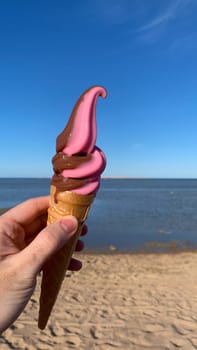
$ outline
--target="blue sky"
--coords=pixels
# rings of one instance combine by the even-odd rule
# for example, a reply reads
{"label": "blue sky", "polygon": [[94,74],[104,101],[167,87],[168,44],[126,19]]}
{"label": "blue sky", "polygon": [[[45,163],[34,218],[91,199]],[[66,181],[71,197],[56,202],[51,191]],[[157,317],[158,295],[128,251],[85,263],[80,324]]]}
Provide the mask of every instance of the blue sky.
{"label": "blue sky", "polygon": [[52,175],[51,158],[55,152],[55,139],[66,123],[75,102],[82,92],[92,85],[99,84],[105,86],[108,91],[108,99],[99,98],[97,105],[97,114],[98,134],[97,145],[105,151],[108,161],[104,176],[165,177],[197,177],[197,0],[77,0],[73,1],[61,0],[1,0],[0,5],[0,117],[1,121],[0,136],[0,177],[22,176],[43,177]]}

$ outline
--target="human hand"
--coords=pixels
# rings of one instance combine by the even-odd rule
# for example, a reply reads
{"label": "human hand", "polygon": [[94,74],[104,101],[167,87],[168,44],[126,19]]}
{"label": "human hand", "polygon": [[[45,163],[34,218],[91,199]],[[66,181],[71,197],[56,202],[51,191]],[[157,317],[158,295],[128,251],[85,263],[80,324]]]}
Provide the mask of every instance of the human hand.
{"label": "human hand", "polygon": [[[40,197],[25,201],[8,211],[0,217],[0,333],[10,326],[17,318],[23,310],[32,295],[36,285],[36,278],[47,259],[62,247],[77,230],[77,220],[72,216],[68,216],[53,223],[46,227],[47,211],[49,204],[49,197]],[[82,267],[80,261],[71,258],[70,270],[78,270]],[[76,247],[78,251],[83,249],[83,243],[79,240]],[[85,226],[82,234],[86,233],[87,230]]]}

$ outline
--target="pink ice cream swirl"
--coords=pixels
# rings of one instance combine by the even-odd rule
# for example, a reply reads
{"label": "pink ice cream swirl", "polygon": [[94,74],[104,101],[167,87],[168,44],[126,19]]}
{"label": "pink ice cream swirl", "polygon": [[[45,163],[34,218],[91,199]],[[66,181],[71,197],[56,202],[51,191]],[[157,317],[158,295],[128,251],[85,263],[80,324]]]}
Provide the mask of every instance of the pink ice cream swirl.
{"label": "pink ice cream swirl", "polygon": [[58,191],[63,191],[68,190],[82,195],[95,194],[98,190],[100,183],[100,177],[106,166],[106,159],[104,153],[95,145],[97,133],[96,122],[96,103],[99,96],[106,97],[107,93],[103,87],[95,86],[86,91],[79,99],[75,105],[69,120],[65,128],[59,136],[57,137],[56,148],[57,153],[53,158],[54,175],[51,182],[57,187]]}

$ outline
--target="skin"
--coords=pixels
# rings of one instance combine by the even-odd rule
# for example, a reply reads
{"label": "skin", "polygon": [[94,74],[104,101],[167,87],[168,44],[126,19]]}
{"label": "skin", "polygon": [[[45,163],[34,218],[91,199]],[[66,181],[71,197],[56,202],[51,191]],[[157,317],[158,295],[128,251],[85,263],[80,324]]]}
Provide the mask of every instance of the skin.
{"label": "skin", "polygon": [[[50,225],[46,226],[47,212],[49,204],[49,197],[38,197],[24,202],[11,209],[4,214],[0,216],[0,333],[10,326],[18,317],[25,307],[33,293],[36,285],[36,279],[43,266],[47,259],[61,248],[75,232],[77,228],[77,221],[74,217],[69,216],[57,221]],[[82,267],[81,262],[75,259],[71,259],[70,270],[77,271]],[[79,251],[83,249],[83,242],[79,240],[75,249]],[[87,234],[87,228],[85,225],[82,231],[82,235]]]}

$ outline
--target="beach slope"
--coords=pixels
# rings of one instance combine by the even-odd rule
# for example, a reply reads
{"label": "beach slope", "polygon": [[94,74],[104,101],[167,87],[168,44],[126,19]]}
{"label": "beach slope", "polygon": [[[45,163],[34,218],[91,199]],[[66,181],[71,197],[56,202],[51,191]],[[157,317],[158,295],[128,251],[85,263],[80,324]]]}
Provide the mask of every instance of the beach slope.
{"label": "beach slope", "polygon": [[28,306],[15,324],[0,337],[0,350],[10,349],[31,350],[65,350],[69,349],[92,350],[125,350],[156,349],[160,350],[167,349],[197,349],[197,253],[182,253],[178,254],[166,254],[122,255],[116,254],[102,255],[80,254],[83,264],[83,269],[75,274],[69,273],[65,279],[55,308],[46,329],[42,332],[37,328],[38,306],[40,276],[38,280],[38,286]]}

